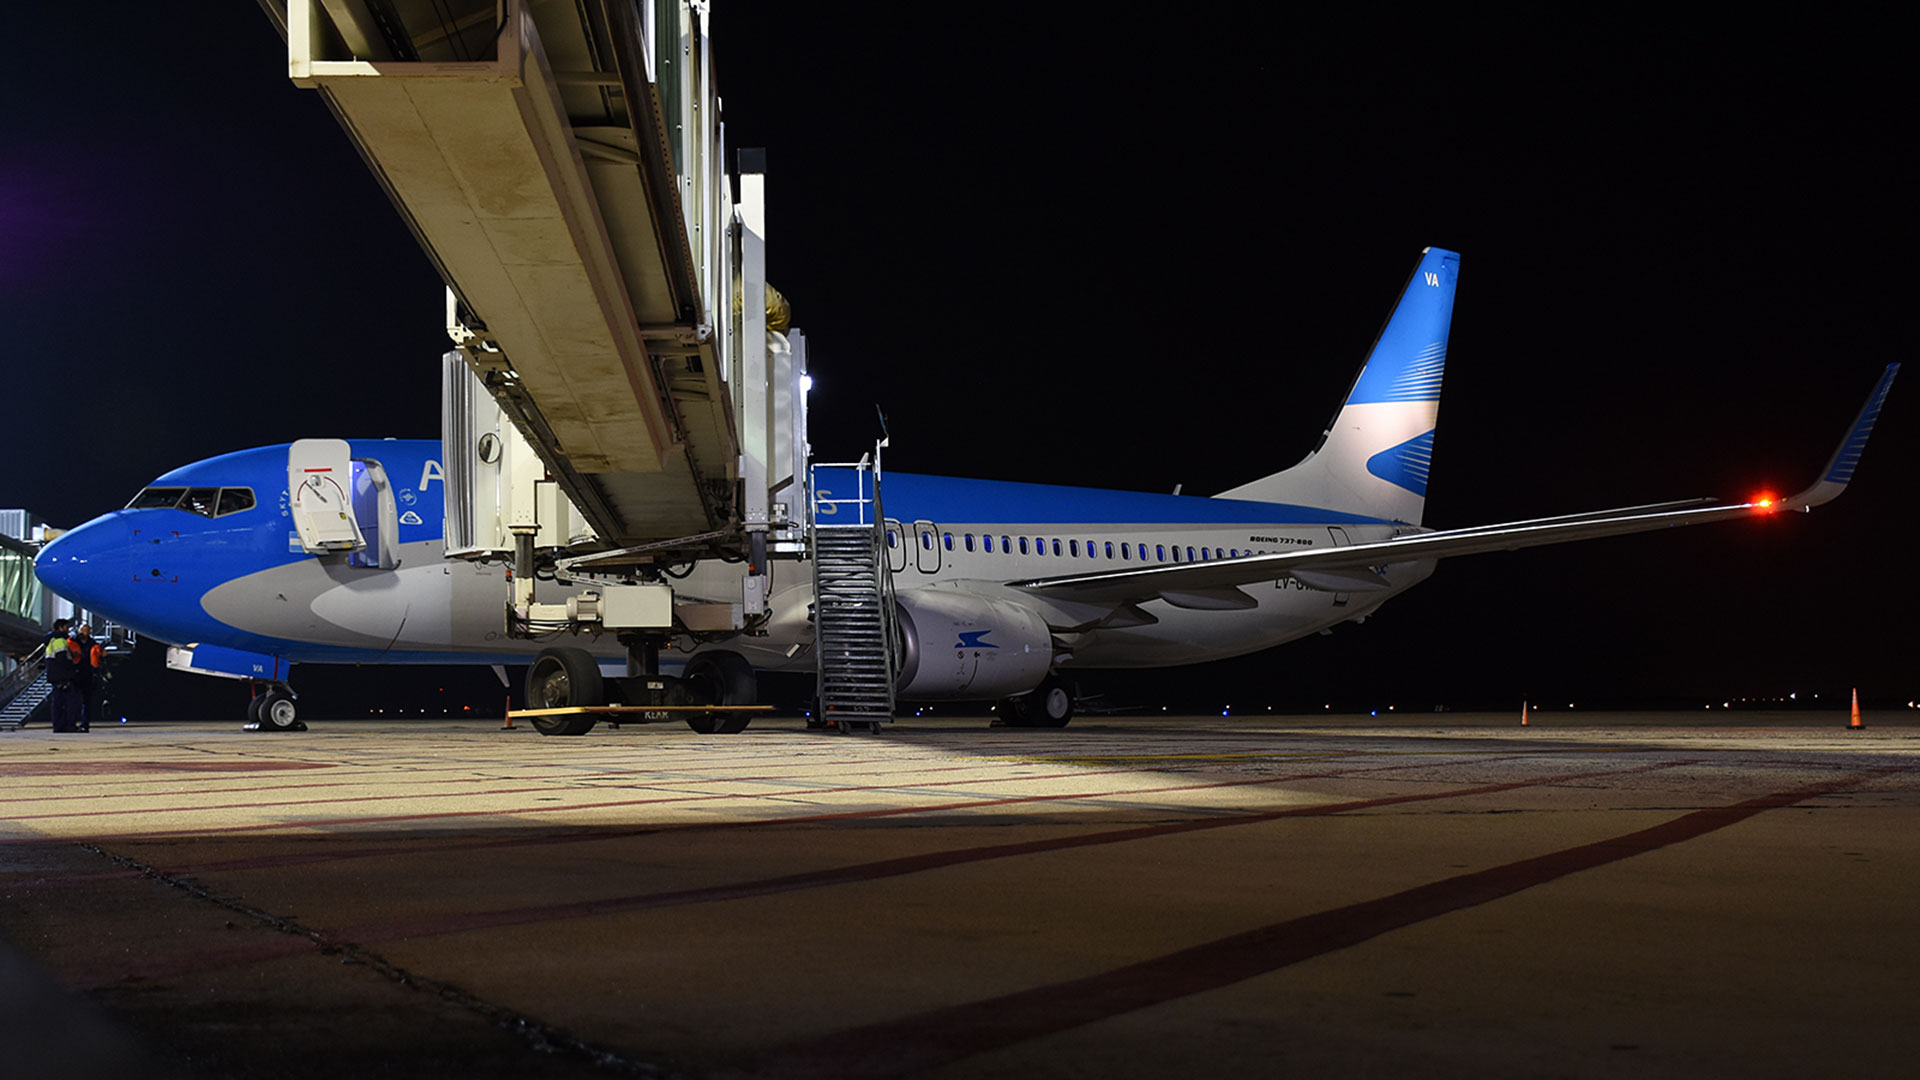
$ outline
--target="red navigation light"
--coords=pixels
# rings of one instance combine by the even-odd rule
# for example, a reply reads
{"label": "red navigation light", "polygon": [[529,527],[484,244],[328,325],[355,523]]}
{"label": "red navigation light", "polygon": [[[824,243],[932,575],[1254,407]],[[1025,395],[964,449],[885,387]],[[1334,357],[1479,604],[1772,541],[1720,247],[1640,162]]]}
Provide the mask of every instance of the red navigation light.
{"label": "red navigation light", "polygon": [[1776,499],[1773,495],[1764,492],[1755,496],[1751,501],[1754,506],[1763,511],[1770,511],[1775,507]]}

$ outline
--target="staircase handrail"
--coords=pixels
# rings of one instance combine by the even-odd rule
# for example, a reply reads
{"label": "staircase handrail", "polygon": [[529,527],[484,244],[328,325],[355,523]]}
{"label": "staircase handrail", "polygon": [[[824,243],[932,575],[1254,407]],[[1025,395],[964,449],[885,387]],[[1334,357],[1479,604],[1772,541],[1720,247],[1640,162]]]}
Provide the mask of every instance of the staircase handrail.
{"label": "staircase handrail", "polygon": [[37,653],[24,660],[0,682],[0,709],[3,709],[37,680],[44,671],[45,665],[45,653]]}

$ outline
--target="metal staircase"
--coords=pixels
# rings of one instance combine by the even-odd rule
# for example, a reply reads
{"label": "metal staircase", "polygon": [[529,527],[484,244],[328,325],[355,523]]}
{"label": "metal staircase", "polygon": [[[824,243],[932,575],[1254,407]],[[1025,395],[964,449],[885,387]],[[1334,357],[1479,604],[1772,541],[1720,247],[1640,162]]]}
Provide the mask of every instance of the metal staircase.
{"label": "metal staircase", "polygon": [[[873,732],[894,717],[897,634],[891,575],[885,556],[886,530],[879,499],[880,468],[878,448],[872,458],[849,465],[815,465],[811,489],[815,494],[811,509],[813,546],[815,648],[818,694],[816,725]],[[851,469],[852,496],[837,497],[821,487],[821,469]],[[844,488],[849,480],[836,478],[828,482]]]}
{"label": "metal staircase", "polygon": [[5,701],[4,708],[0,708],[0,731],[19,730],[43,704],[52,693],[52,687],[44,675],[44,658],[36,657],[15,670],[0,689],[0,701]]}

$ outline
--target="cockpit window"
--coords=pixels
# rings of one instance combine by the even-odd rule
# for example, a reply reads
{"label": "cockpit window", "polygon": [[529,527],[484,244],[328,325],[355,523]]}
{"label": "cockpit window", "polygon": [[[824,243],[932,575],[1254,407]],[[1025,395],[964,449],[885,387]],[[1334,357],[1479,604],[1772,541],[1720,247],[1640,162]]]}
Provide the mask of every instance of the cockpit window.
{"label": "cockpit window", "polygon": [[152,509],[169,508],[177,505],[188,489],[181,487],[149,487],[138,493],[128,505],[128,509]]}
{"label": "cockpit window", "polygon": [[215,516],[221,516],[250,509],[256,504],[254,494],[250,488],[222,488],[220,493]]}
{"label": "cockpit window", "polygon": [[190,488],[179,508],[203,516],[212,517],[218,498],[219,488]]}
{"label": "cockpit window", "polygon": [[155,486],[144,489],[128,504],[128,509],[159,509],[176,508],[207,517],[215,517],[251,509],[256,504],[252,489],[243,487],[231,488],[201,487],[192,488]]}

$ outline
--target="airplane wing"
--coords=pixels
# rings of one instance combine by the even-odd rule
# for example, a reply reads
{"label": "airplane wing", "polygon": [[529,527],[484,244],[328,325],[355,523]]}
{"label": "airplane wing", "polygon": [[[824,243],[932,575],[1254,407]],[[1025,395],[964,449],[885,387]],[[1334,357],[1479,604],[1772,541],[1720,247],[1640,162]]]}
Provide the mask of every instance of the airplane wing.
{"label": "airplane wing", "polygon": [[1063,600],[1118,604],[1159,598],[1182,607],[1221,608],[1251,607],[1254,601],[1237,587],[1291,577],[1312,588],[1355,593],[1388,587],[1378,567],[1395,563],[1546,545],[1769,514],[1782,510],[1807,510],[1836,498],[1849,482],[1899,366],[1890,363],[1817,481],[1793,497],[1725,505],[1706,499],[1661,503],[1460,529],[1417,533],[1377,542],[1282,552],[1223,560],[1017,580],[1008,586]]}

